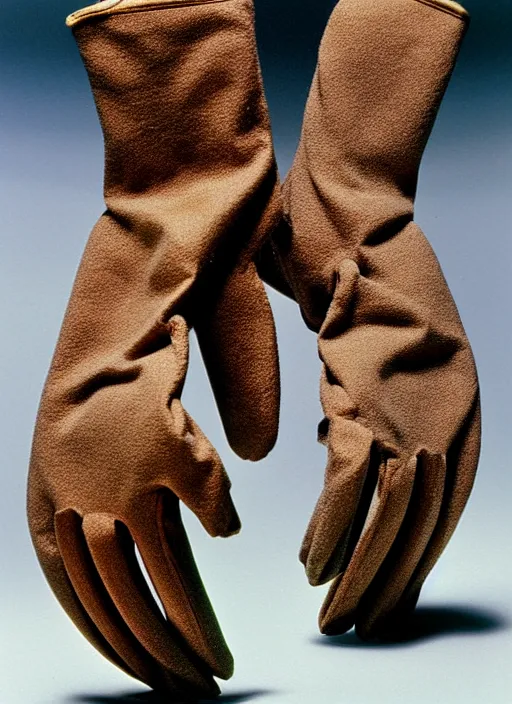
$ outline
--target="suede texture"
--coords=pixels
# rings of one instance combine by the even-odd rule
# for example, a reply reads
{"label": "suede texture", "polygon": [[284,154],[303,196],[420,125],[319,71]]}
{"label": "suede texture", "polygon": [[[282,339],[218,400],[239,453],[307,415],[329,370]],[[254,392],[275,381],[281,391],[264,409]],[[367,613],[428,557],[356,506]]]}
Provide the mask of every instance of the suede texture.
{"label": "suede texture", "polygon": [[472,489],[480,449],[480,412],[478,383],[473,355],[454,302],[434,252],[413,218],[419,163],[467,27],[467,12],[449,0],[341,0],[334,10],[322,40],[296,158],[283,187],[285,216],[259,266],[267,280],[285,293],[291,291],[309,328],[318,334],[318,347],[323,366],[320,388],[325,417],[319,427],[320,439],[329,449],[324,488],[308,526],[300,555],[311,585],[333,581],[318,619],[323,634],[340,634],[354,626],[363,639],[397,637],[417,601],[422,584],[451,537]]}
{"label": "suede texture", "polygon": [[[423,583],[455,530],[472,488],[480,447],[479,385],[471,349],[436,256],[413,217],[419,164],[467,25],[467,12],[450,0],[340,0],[324,33],[296,159],[281,191],[278,180],[255,43],[251,0],[106,0],[69,17],[89,77],[105,139],[105,211],[91,233],[75,281],[39,407],[30,462],[27,514],[35,549],[50,586],[79,629],[105,657],[150,686],[176,697],[214,696],[220,692],[213,676],[229,678],[234,664],[201,581],[180,516],[180,501],[185,502],[212,536],[230,536],[241,528],[219,455],[180,403],[187,370],[189,330],[194,327],[228,440],[240,457],[256,460],[268,454],[275,441],[278,427],[279,379],[275,332],[270,308],[254,262],[267,282],[298,302],[307,325],[316,334],[323,367],[319,390],[325,416],[318,433],[328,452],[325,485],[307,529],[300,556],[311,584],[332,583],[318,619],[322,633],[339,634],[354,626],[362,638],[397,637],[417,601]],[[162,614],[138,565],[136,545],[163,606]]]}
{"label": "suede texture", "polygon": [[[69,18],[91,85],[105,140],[105,211],[91,233],[79,267],[41,399],[32,446],[28,488],[28,518],[34,546],[51,588],[76,625],[97,649],[126,672],[153,687],[177,696],[215,696],[220,691],[213,677],[230,678],[234,664],[201,581],[180,516],[180,500],[193,510],[211,536],[230,536],[241,528],[230,494],[230,483],[217,453],[180,401],[187,370],[189,329],[195,328],[229,442],[240,456],[254,461],[266,455],[274,444],[278,429],[279,377],[274,324],[268,300],[253,261],[258,250],[282,216],[280,191],[256,51],[252,0],[217,0],[210,2],[123,0],[99,3]],[[166,613],[162,614],[148,588],[136,558],[136,545]]]}

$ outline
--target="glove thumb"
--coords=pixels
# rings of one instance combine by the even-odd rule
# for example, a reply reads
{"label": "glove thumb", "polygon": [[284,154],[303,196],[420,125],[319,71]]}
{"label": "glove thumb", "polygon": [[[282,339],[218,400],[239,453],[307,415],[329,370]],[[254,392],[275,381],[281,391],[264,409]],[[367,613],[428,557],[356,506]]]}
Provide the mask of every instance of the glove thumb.
{"label": "glove thumb", "polygon": [[278,357],[275,327],[271,308],[262,282],[257,273],[255,265],[252,261],[247,268],[235,270],[227,280],[220,294],[214,298],[194,324],[200,348],[229,444],[241,458],[256,461],[266,456],[274,446],[277,436],[279,417],[280,387]]}

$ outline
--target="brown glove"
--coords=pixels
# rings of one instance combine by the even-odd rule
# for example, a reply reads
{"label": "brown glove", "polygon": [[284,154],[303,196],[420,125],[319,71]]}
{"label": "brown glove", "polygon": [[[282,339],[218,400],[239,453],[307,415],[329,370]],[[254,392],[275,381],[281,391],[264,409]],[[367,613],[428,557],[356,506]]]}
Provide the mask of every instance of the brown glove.
{"label": "brown glove", "polygon": [[[268,301],[252,259],[282,213],[266,104],[263,98],[255,44],[252,1],[106,0],[69,17],[88,74],[104,132],[106,154],[105,195],[107,209],[93,229],[80,265],[40,404],[31,457],[28,499],[30,529],[39,560],[56,596],[83,634],[110,660],[148,685],[173,692],[215,695],[219,691],[212,675],[229,679],[234,665],[199,577],[180,517],[179,500],[185,502],[212,536],[228,536],[239,531],[239,520],[229,495],[230,483],[216,452],[180,402],[188,361],[188,327],[195,326],[228,438],[238,455],[254,460],[263,457],[275,443],[278,422],[279,384],[274,325]],[[161,613],[146,584],[135,556],[136,543],[167,615]]]}
{"label": "brown glove", "polygon": [[[299,557],[313,586],[334,579],[320,615],[320,629],[325,634],[340,634],[355,625],[362,638],[395,634],[401,617],[416,604],[422,584],[453,533],[471,491],[478,459],[480,438],[479,391],[472,353],[456,308],[434,253],[412,216],[420,160],[466,28],[466,10],[450,0],[341,0],[332,14],[321,45],[318,64],[307,106],[299,149],[284,188],[286,224],[274,238],[274,252],[308,326],[317,333],[322,367],[321,396],[325,417],[318,430],[329,450],[325,486],[310,522]],[[276,284],[275,273],[269,268],[268,278]]]}

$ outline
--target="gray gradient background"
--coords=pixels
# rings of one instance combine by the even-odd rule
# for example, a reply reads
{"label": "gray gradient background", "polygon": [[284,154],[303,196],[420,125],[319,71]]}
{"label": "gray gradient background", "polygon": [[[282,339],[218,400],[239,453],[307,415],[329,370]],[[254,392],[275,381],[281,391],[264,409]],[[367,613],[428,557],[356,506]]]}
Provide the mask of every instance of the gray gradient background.
{"label": "gray gradient background", "polygon": [[[294,304],[272,294],[281,346],[283,402],[280,440],[273,454],[258,466],[240,462],[227,447],[195,345],[184,402],[218,448],[233,480],[233,494],[245,526],[240,536],[227,541],[209,539],[191,514],[185,515],[199,566],[236,661],[236,675],[224,688],[224,702],[253,701],[263,704],[398,704],[411,701],[428,704],[476,703],[505,704],[512,702],[511,645],[511,487],[509,412],[511,393],[511,273],[510,200],[512,181],[512,100],[512,0],[466,0],[474,19],[422,165],[416,216],[438,254],[474,348],[482,386],[484,429],[482,459],[474,493],[457,532],[423,592],[415,641],[397,646],[363,646],[351,635],[330,640],[316,634],[316,617],[325,589],[309,587],[296,556],[307,520],[321,487],[325,455],[314,439],[320,414],[315,339],[305,328]],[[72,626],[45,584],[30,544],[25,521],[25,483],[31,436],[39,397],[74,276],[88,233],[102,209],[102,143],[88,84],[64,16],[78,6],[75,0],[4,0],[0,12],[1,126],[0,355],[0,417],[2,460],[0,467],[0,704],[46,704],[157,701],[143,696],[144,688],[103,660]],[[261,57],[282,174],[289,167],[299,133],[302,110],[315,63],[316,48],[333,0],[256,0]]]}

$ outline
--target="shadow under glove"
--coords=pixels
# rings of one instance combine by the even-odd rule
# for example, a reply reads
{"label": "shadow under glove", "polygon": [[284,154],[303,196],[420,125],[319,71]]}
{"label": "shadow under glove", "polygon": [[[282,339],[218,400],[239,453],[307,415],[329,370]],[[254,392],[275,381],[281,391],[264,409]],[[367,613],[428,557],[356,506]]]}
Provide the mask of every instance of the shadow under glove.
{"label": "shadow under glove", "polygon": [[[420,160],[464,35],[468,15],[459,5],[446,0],[341,0],[332,14],[321,44],[318,63],[307,105],[298,153],[283,188],[286,221],[273,238],[273,261],[262,259],[268,280],[285,291],[289,286],[309,328],[318,333],[319,353],[322,361],[321,398],[325,416],[318,433],[328,449],[325,485],[310,522],[299,556],[313,586],[333,580],[319,617],[320,629],[325,634],[340,634],[354,626],[362,638],[393,635],[417,601],[422,584],[451,537],[471,491],[479,455],[480,423],[478,382],[472,353],[455,305],[433,250],[412,217]],[[276,278],[276,259],[287,283],[279,285]]]}
{"label": "shadow under glove", "polygon": [[[188,328],[194,325],[229,442],[241,457],[255,460],[267,455],[275,442],[278,424],[279,380],[274,323],[266,295],[253,263],[254,255],[282,215],[267,109],[263,97],[254,33],[252,1],[244,0],[198,2],[125,0],[101,2],[68,17],[87,70],[106,141],[105,194],[107,209],[91,232],[76,278],[40,404],[32,448],[28,492],[28,517],[36,552],[52,589],[76,625],[96,648],[125,671],[153,687],[172,693],[214,696],[220,691],[212,675],[228,679],[234,665],[196,568],[180,515],[179,500],[192,509],[212,537],[236,534],[241,525],[230,497],[230,482],[213,447],[179,401],[188,365]],[[146,583],[136,557],[136,544],[166,613],[164,618]]]}

